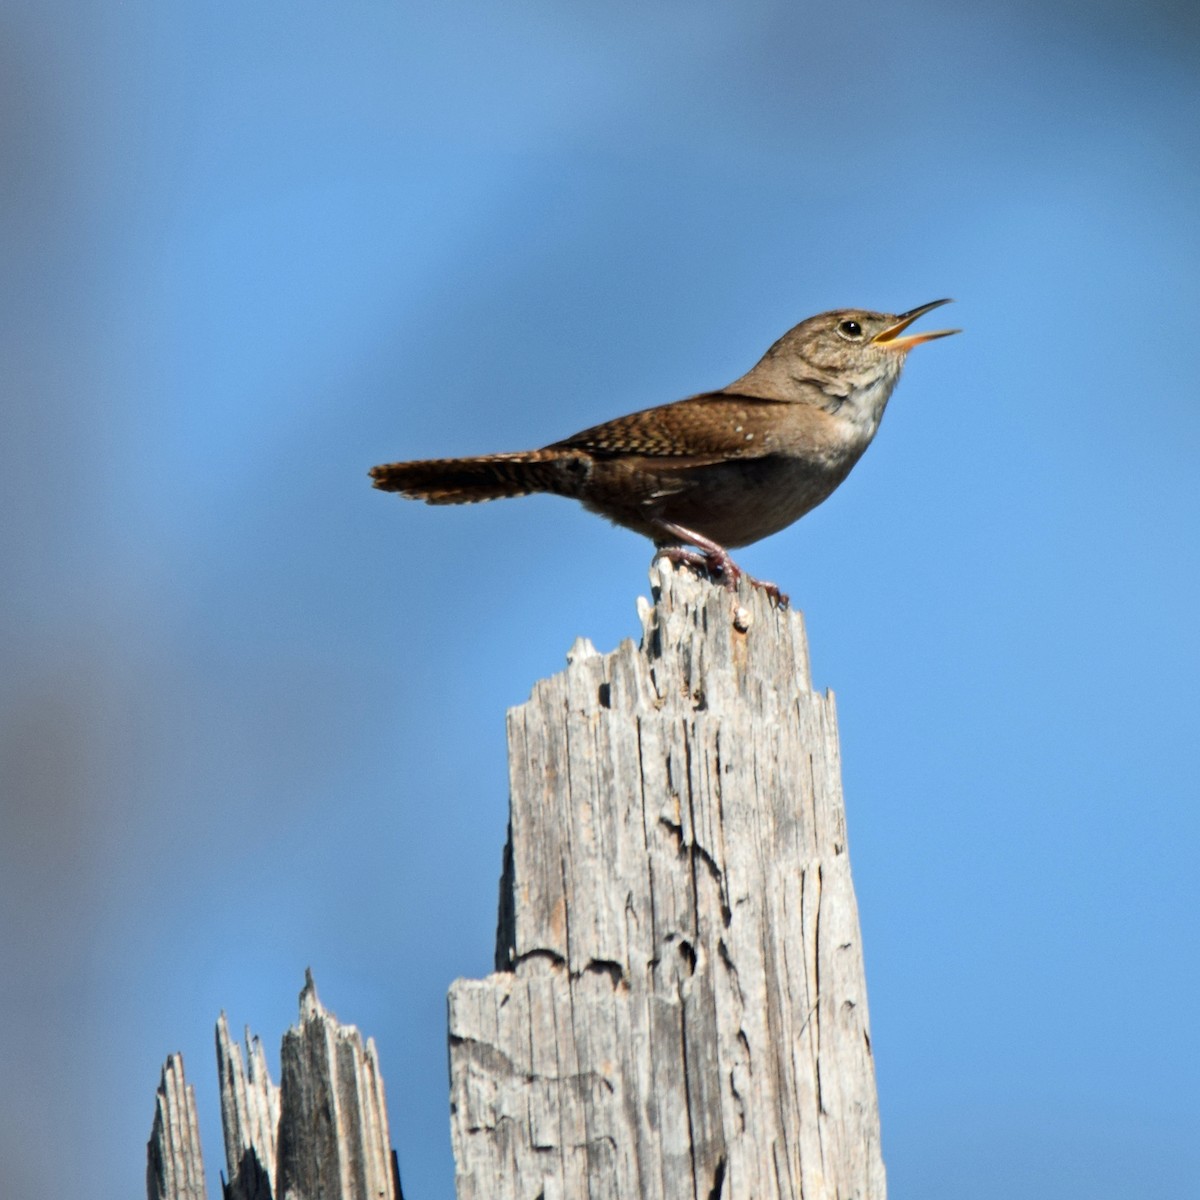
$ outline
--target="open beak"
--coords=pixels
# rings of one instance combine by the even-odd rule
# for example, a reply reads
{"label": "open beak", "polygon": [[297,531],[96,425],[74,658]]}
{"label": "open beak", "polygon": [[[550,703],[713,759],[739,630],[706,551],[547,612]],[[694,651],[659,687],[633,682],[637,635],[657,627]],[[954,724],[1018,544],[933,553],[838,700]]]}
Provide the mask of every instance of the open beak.
{"label": "open beak", "polygon": [[891,349],[906,352],[916,345],[960,332],[957,328],[914,334],[902,337],[898,336],[916,320],[933,309],[952,302],[947,298],[925,304],[898,316],[894,323],[875,335],[872,342],[885,344]]}

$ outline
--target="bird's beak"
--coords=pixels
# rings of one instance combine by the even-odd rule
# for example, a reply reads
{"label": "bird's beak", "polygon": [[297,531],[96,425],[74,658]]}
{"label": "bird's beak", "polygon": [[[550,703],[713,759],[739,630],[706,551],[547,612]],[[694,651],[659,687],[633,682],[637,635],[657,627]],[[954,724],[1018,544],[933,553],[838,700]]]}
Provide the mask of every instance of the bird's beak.
{"label": "bird's beak", "polygon": [[898,316],[892,324],[873,337],[873,342],[887,345],[891,349],[906,352],[916,345],[960,332],[957,328],[914,334],[903,337],[898,336],[916,320],[933,309],[951,302],[948,298],[925,304]]}

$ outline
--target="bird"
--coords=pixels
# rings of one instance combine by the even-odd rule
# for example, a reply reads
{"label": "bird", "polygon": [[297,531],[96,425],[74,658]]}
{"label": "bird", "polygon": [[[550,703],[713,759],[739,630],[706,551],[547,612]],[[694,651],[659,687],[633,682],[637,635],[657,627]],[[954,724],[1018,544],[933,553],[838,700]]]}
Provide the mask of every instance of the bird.
{"label": "bird", "polygon": [[575,499],[587,509],[653,540],[657,556],[704,570],[733,590],[742,576],[784,607],[788,600],[775,584],[751,577],[734,563],[729,553],[784,529],[828,498],[849,473],[874,438],[909,351],[917,345],[960,332],[957,328],[904,334],[918,318],[950,301],[942,298],[899,314],[841,308],[807,318],[781,336],[749,371],[725,387],[617,417],[538,449],[464,457],[394,462],[371,468],[373,487],[435,505],[465,504],[543,492]]}

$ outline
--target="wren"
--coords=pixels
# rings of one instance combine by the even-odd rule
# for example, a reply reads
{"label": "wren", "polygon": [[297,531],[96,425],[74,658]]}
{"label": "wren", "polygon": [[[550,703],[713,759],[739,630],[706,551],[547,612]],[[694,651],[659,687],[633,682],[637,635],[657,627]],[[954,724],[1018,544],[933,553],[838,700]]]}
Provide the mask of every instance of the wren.
{"label": "wren", "polygon": [[[908,353],[916,345],[960,331],[948,330],[903,335],[916,319],[949,300],[938,300],[897,315],[848,308],[812,316],[782,335],[751,370],[726,387],[613,419],[536,450],[384,464],[369,471],[375,487],[434,504],[460,504],[545,492],[578,500],[588,509],[653,540],[659,553],[675,562],[704,567],[732,588],[742,573],[727,553],[784,529],[826,499],[846,477],[874,437]],[[788,600],[775,585],[747,577],[784,605]]]}

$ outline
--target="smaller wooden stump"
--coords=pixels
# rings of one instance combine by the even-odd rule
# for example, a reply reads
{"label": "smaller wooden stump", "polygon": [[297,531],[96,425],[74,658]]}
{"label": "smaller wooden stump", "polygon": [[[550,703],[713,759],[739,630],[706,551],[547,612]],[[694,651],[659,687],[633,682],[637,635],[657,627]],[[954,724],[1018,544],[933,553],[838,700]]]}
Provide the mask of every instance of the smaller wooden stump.
{"label": "smaller wooden stump", "polygon": [[149,1200],[207,1200],[194,1090],[185,1080],[182,1056],[174,1053],[165,1061],[156,1095],[156,1110],[147,1151],[147,1193]]}
{"label": "smaller wooden stump", "polygon": [[[403,1200],[388,1128],[384,1090],[373,1039],[364,1042],[356,1027],[342,1024],[320,1004],[310,972],[300,996],[300,1021],[283,1036],[280,1086],[271,1083],[260,1042],[247,1034],[245,1055],[231,1037],[224,1013],[219,1019],[216,1034],[228,1182],[224,1183],[224,1200]],[[148,1153],[148,1200],[207,1200],[193,1090],[184,1083],[182,1056],[172,1055],[164,1069]]]}

